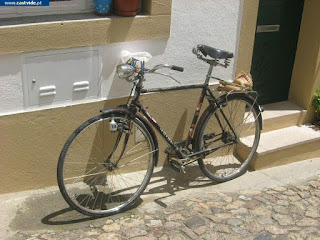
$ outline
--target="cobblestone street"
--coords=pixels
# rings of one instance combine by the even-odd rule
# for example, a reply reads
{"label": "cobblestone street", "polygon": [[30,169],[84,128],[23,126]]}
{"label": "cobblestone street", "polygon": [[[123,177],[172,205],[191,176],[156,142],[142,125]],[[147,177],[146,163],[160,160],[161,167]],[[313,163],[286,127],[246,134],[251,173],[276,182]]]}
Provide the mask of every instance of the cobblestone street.
{"label": "cobblestone street", "polygon": [[77,239],[90,240],[97,239],[101,240],[114,239],[134,239],[138,240],[149,239],[173,240],[188,239],[253,239],[258,240],[281,239],[320,239],[320,179],[319,175],[310,179],[300,181],[294,184],[284,184],[274,187],[269,187],[259,190],[247,190],[224,192],[215,190],[213,185],[208,192],[206,187],[201,193],[201,187],[195,192],[191,189],[180,198],[162,203],[160,207],[152,208],[147,207],[145,201],[138,207],[123,214],[101,219],[97,222],[86,221],[86,226],[77,229],[61,231],[46,230],[36,231],[19,231],[8,239],[27,239],[32,240],[49,239]]}

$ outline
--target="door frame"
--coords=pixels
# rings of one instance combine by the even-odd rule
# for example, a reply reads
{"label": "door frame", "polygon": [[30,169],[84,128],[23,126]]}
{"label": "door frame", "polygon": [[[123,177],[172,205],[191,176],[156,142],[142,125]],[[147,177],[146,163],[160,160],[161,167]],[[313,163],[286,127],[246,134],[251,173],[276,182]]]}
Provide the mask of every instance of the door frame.
{"label": "door frame", "polygon": [[289,97],[289,92],[294,63],[296,55],[297,46],[300,29],[304,0],[297,0],[293,2],[290,0],[258,0],[259,2],[254,44],[253,55],[251,63],[251,72],[254,82],[254,88],[259,92],[259,104],[265,104],[283,101],[287,101]]}
{"label": "door frame", "polygon": [[[311,103],[315,89],[320,86],[320,28],[315,27],[315,22],[320,23],[320,0],[309,0],[304,3],[301,23],[296,55],[292,73],[291,83],[289,91],[289,101],[290,101],[307,110],[307,114],[302,123],[311,122],[314,115],[314,111],[311,105]],[[257,20],[259,1],[255,0],[241,0],[242,10],[241,18],[239,20],[241,24],[239,35],[236,70],[237,73],[243,70],[250,73],[251,66],[251,62],[253,54],[253,50]]]}

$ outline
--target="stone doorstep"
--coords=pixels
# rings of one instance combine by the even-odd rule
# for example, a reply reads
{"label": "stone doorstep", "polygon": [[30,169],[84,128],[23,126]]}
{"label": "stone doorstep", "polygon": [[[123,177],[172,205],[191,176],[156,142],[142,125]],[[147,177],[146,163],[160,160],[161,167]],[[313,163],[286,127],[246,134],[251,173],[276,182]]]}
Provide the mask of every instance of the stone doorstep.
{"label": "stone doorstep", "polygon": [[[320,130],[316,130],[311,126],[304,125],[300,126],[293,126],[273,131],[267,132],[262,132],[259,145],[257,151],[257,153],[252,162],[251,165],[255,170],[259,169],[272,167],[286,164],[298,161],[305,160],[308,158],[318,157],[320,154]],[[240,156],[248,150],[248,144],[245,144],[250,142],[250,137],[249,137],[243,141],[245,143],[238,149],[238,153]]]}
{"label": "stone doorstep", "polygon": [[304,109],[291,102],[287,101],[284,101],[280,102],[263,105],[264,111],[262,114],[263,122],[263,132],[266,132],[284,128],[297,125],[301,125],[305,116],[307,112],[308,111]]}

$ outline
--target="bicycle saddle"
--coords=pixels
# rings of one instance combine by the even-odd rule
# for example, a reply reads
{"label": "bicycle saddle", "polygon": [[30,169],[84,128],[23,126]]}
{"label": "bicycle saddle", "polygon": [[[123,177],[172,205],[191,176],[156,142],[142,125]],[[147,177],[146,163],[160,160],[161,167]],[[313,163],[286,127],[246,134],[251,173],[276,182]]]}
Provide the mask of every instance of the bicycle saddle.
{"label": "bicycle saddle", "polygon": [[209,46],[203,45],[199,44],[201,45],[197,45],[197,49],[206,57],[208,54],[211,58],[218,59],[223,59],[232,58],[234,57],[233,53],[218,49],[213,48]]}

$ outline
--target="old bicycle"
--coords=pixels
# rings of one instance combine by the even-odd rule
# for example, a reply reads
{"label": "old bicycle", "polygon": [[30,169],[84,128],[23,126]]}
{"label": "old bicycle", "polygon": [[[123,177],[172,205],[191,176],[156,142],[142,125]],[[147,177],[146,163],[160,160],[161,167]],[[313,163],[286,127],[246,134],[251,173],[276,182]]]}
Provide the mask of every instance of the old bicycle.
{"label": "old bicycle", "polygon": [[[199,45],[192,51],[198,58],[209,64],[208,74],[203,84],[165,88],[143,89],[143,83],[146,74],[154,73],[163,67],[183,72],[183,68],[166,64],[158,65],[151,69],[147,69],[143,61],[131,59],[125,64],[117,65],[117,72],[119,77],[133,83],[133,88],[126,105],[102,110],[101,114],[86,121],[75,130],[68,139],[61,152],[59,159],[57,173],[59,188],[64,198],[71,207],[84,214],[100,217],[118,213],[125,210],[135,202],[145,189],[150,180],[154,168],[157,164],[159,153],[157,138],[154,129],[168,142],[168,146],[165,150],[169,157],[169,162],[175,170],[185,172],[185,166],[193,162],[197,161],[202,172],[213,181],[222,182],[236,178],[246,171],[255,154],[259,142],[262,125],[261,110],[254,96],[249,91],[231,91],[216,98],[208,85],[214,67],[218,66],[227,67],[234,54],[203,45]],[[202,90],[188,134],[185,140],[174,143],[171,139],[142,105],[138,99],[142,93],[187,89],[198,88]],[[199,114],[205,98],[208,102],[208,106],[203,112],[199,119]]]}

